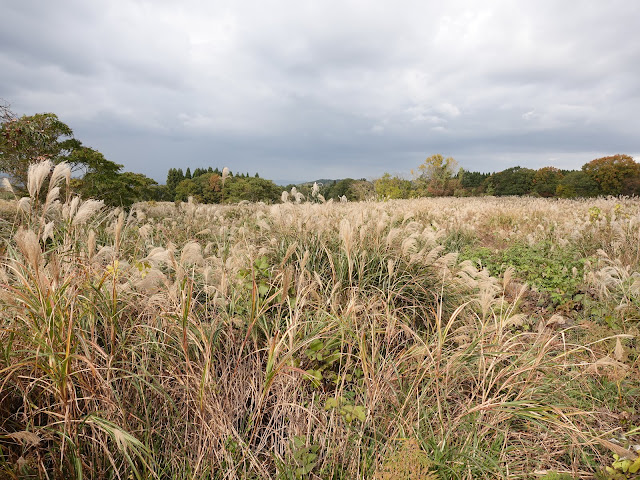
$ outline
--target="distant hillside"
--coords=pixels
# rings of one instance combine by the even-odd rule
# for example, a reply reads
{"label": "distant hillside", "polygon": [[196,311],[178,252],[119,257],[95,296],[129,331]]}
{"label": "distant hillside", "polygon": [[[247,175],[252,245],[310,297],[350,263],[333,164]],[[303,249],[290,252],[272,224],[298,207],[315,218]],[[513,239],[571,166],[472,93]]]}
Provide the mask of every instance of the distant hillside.
{"label": "distant hillside", "polygon": [[339,181],[343,179],[317,179],[319,180],[315,180],[308,182],[304,182],[299,185],[313,185],[313,183],[317,183],[319,185],[325,185],[339,182]]}
{"label": "distant hillside", "polygon": [[331,184],[335,182],[338,182],[342,179],[321,179],[309,181],[288,180],[276,179],[278,180],[273,180],[277,185],[282,186],[294,185],[299,186],[307,185],[311,186],[314,182],[324,185]]}

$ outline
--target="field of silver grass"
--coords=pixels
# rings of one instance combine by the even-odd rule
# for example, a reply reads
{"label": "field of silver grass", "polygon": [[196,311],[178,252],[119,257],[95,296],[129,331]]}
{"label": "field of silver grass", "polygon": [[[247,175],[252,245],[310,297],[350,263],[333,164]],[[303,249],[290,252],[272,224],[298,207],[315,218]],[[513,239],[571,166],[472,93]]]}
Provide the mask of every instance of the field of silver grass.
{"label": "field of silver grass", "polygon": [[[2,235],[0,285],[0,478],[419,479],[541,478],[589,478],[613,462],[613,454],[634,459],[633,443],[640,443],[638,314],[640,307],[640,202],[635,199],[548,200],[528,198],[442,198],[384,202],[216,206],[188,203],[138,204],[128,213],[68,194],[68,167],[33,167],[28,187],[31,196],[0,204]],[[513,265],[490,265],[468,253],[471,245],[492,253],[512,245],[535,246],[543,243],[553,252],[570,250],[581,256],[579,265],[559,271],[581,288],[575,299],[561,304],[544,303],[544,293]]]}

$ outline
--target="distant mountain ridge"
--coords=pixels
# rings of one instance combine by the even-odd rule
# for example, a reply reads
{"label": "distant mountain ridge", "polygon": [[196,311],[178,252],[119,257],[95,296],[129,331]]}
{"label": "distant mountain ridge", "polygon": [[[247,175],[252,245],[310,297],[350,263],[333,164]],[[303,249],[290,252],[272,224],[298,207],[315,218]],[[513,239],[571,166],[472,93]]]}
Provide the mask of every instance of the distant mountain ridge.
{"label": "distant mountain ridge", "polygon": [[315,180],[307,182],[300,183],[300,185],[313,185],[315,182],[319,185],[324,185],[333,183],[337,183],[343,179],[317,179],[319,180]]}
{"label": "distant mountain ridge", "polygon": [[316,180],[306,181],[274,180],[274,184],[275,183],[280,186],[297,185],[295,186],[304,185],[313,185],[313,183],[316,183],[324,185],[333,183],[338,182],[343,179],[318,179]]}

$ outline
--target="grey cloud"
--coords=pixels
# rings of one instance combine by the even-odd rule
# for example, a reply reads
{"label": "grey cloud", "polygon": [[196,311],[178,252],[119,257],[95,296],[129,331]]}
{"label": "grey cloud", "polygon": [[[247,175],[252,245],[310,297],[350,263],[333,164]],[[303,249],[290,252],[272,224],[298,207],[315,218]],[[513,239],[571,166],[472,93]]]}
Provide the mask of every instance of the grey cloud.
{"label": "grey cloud", "polygon": [[465,168],[493,169],[512,160],[539,167],[553,160],[575,168],[600,153],[640,153],[637,113],[640,106],[640,44],[634,40],[640,19],[640,6],[626,1],[495,1],[481,3],[456,0],[442,4],[414,1],[384,2],[339,1],[315,2],[188,2],[184,5],[171,2],[16,2],[0,1],[6,21],[0,34],[0,66],[3,76],[0,93],[20,113],[54,111],[73,128],[80,139],[127,168],[163,180],[170,166],[229,165],[232,170],[255,172],[271,178],[315,178],[323,176],[375,176],[386,170],[407,171],[435,152],[456,157]]}

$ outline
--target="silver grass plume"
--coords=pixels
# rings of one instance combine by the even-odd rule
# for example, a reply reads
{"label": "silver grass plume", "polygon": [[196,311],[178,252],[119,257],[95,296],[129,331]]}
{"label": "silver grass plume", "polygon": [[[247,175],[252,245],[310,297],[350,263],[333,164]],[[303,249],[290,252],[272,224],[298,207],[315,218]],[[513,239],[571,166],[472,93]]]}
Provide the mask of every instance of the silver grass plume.
{"label": "silver grass plume", "polygon": [[17,206],[17,210],[24,213],[29,214],[31,211],[31,198],[29,197],[22,197],[18,202]]}
{"label": "silver grass plume", "polygon": [[81,200],[79,196],[76,196],[71,199],[71,201],[63,207],[63,218],[70,219],[74,217],[78,209]]}
{"label": "silver grass plume", "polygon": [[43,184],[44,181],[51,171],[52,164],[50,160],[46,159],[38,163],[31,164],[28,169],[28,176],[27,187],[30,197],[36,197]]}
{"label": "silver grass plume", "polygon": [[63,178],[67,186],[69,185],[71,176],[71,168],[66,162],[62,162],[57,164],[52,172],[49,186],[49,190],[58,185]]}
{"label": "silver grass plume", "polygon": [[105,265],[112,263],[116,259],[116,255],[114,249],[110,246],[106,245],[101,247],[99,251],[91,258],[100,264]]}
{"label": "silver grass plume", "polygon": [[228,167],[224,167],[222,171],[222,176],[221,178],[223,186],[226,180],[229,175],[229,169]]}
{"label": "silver grass plume", "polygon": [[166,249],[162,247],[154,247],[144,259],[155,265],[163,264],[167,265],[171,265],[173,262],[173,255],[171,249]]}
{"label": "silver grass plume", "polygon": [[122,209],[119,214],[116,222],[114,234],[115,239],[114,246],[116,251],[119,251],[121,240],[121,236],[124,224],[125,217],[125,213]]}
{"label": "silver grass plume", "polygon": [[7,177],[3,177],[0,185],[0,189],[11,193],[15,195],[15,193],[13,189],[9,179]]}
{"label": "silver grass plume", "polygon": [[288,202],[289,194],[286,190],[284,190],[281,195],[281,200],[283,203],[287,203]]}
{"label": "silver grass plume", "polygon": [[145,238],[145,239],[149,237],[153,230],[153,226],[152,225],[148,223],[138,228],[138,235],[139,233],[140,237]]}
{"label": "silver grass plume", "polygon": [[89,259],[92,259],[96,250],[96,233],[92,228],[89,232],[88,236],[87,245],[87,254]]}
{"label": "silver grass plume", "polygon": [[515,270],[513,266],[508,266],[510,267],[507,267],[503,275],[502,283],[502,287],[505,292],[507,288],[510,284],[514,275],[515,271]]}
{"label": "silver grass plume", "polygon": [[352,226],[347,218],[343,218],[340,222],[340,236],[343,241],[345,251],[348,257],[353,247],[354,233]]}
{"label": "silver grass plume", "polygon": [[192,265],[201,264],[203,260],[201,246],[196,242],[192,241],[184,245],[181,255],[180,259],[180,263],[184,265]]}
{"label": "silver grass plume", "polygon": [[58,197],[60,192],[60,187],[56,186],[52,188],[50,186],[47,194],[44,206],[44,212],[46,213],[50,208]]}
{"label": "silver grass plume", "polygon": [[15,240],[23,256],[31,265],[36,271],[40,263],[42,253],[40,247],[37,235],[32,230],[26,230],[21,228],[15,235]]}
{"label": "silver grass plume", "polygon": [[42,241],[45,242],[50,238],[53,239],[53,235],[54,223],[52,220],[45,225],[43,232],[41,236]]}
{"label": "silver grass plume", "polygon": [[137,290],[150,294],[156,293],[162,290],[167,285],[167,279],[166,275],[156,268],[152,268],[139,273],[139,278],[135,281],[134,285]]}
{"label": "silver grass plume", "polygon": [[73,217],[72,225],[76,226],[81,225],[85,223],[97,212],[103,207],[103,201],[93,200],[95,199],[89,199],[83,203],[78,209],[76,214]]}

